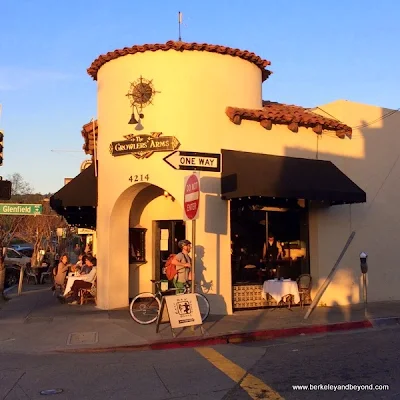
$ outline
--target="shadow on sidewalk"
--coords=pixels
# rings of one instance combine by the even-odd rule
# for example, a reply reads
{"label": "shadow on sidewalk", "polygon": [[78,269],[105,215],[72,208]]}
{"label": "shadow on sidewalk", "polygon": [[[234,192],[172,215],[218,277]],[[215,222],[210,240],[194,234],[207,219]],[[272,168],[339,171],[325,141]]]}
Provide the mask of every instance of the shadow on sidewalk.
{"label": "shadow on sidewalk", "polygon": [[22,295],[17,295],[17,288],[15,288],[6,295],[11,299],[3,304],[0,309],[0,321],[27,322],[28,316],[30,321],[35,318],[61,318],[85,316],[92,315],[96,315],[104,317],[108,317],[108,311],[100,310],[95,307],[93,303],[80,306],[70,306],[66,304],[61,304],[57,297],[53,295],[50,284],[45,284],[41,285],[24,285]]}

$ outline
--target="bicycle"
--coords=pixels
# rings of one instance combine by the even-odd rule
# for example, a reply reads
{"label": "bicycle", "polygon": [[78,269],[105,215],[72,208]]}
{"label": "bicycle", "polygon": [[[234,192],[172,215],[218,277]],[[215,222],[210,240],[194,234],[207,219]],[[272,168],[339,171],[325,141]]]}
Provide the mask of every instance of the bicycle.
{"label": "bicycle", "polygon": [[[171,288],[165,291],[161,290],[161,280],[151,280],[151,282],[155,284],[155,293],[148,292],[144,292],[137,295],[131,301],[129,309],[132,319],[139,324],[146,325],[150,324],[156,321],[160,311],[162,296],[175,293],[180,289],[175,288]],[[203,323],[208,316],[210,311],[210,306],[206,297],[200,293],[195,293],[197,299],[202,320]],[[187,282],[184,286],[184,292],[181,294],[186,294],[190,293],[191,284]]]}

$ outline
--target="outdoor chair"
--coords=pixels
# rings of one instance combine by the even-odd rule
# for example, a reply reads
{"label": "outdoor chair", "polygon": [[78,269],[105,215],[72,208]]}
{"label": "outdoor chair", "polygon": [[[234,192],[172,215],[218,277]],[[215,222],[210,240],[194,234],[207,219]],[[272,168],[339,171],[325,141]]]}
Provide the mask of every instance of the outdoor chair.
{"label": "outdoor chair", "polygon": [[80,305],[81,304],[82,305],[90,301],[93,301],[97,306],[97,280],[95,280],[95,281],[90,289],[85,289],[83,288],[79,290]]}
{"label": "outdoor chair", "polygon": [[28,285],[31,278],[35,281],[34,282],[36,286],[38,283],[38,279],[36,274],[31,267],[27,265],[25,269],[26,281]]}
{"label": "outdoor chair", "polygon": [[284,295],[278,303],[277,306],[272,309],[272,311],[274,311],[279,308],[286,308],[286,306],[288,310],[293,311],[291,308],[291,306],[294,302],[294,296],[291,294],[286,294],[288,295]]}
{"label": "outdoor chair", "polygon": [[55,283],[54,284],[53,296],[59,295],[63,295],[65,289],[65,285],[62,285]]}
{"label": "outdoor chair", "polygon": [[301,274],[297,279],[297,283],[299,292],[300,300],[300,305],[303,309],[306,301],[311,303],[311,289],[312,279],[311,275],[307,274]]}
{"label": "outdoor chair", "polygon": [[53,267],[49,264],[47,271],[43,272],[42,272],[40,280],[41,285],[43,283],[45,278],[48,277],[49,277],[51,283],[52,279],[53,273]]}
{"label": "outdoor chair", "polygon": [[283,296],[281,300],[278,305],[282,307],[288,306],[287,307],[288,309],[292,311],[291,309],[291,305],[292,305],[294,301],[294,297],[292,294],[288,294],[284,296]]}

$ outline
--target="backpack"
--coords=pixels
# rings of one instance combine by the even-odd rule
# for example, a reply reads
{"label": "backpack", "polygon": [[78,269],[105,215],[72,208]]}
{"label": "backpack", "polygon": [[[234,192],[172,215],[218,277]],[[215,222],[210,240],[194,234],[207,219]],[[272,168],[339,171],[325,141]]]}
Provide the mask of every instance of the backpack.
{"label": "backpack", "polygon": [[176,255],[174,254],[170,254],[165,264],[165,273],[167,277],[168,280],[173,280],[175,277],[177,273],[176,264],[175,266],[172,262]]}

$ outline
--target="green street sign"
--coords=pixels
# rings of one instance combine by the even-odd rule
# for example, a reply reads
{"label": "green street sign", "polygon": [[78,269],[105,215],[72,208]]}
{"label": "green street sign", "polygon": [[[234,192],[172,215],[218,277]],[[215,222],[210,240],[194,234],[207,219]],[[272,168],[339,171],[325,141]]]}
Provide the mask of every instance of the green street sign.
{"label": "green street sign", "polygon": [[35,215],[42,214],[43,205],[39,204],[20,204],[4,203],[0,203],[0,215]]}

